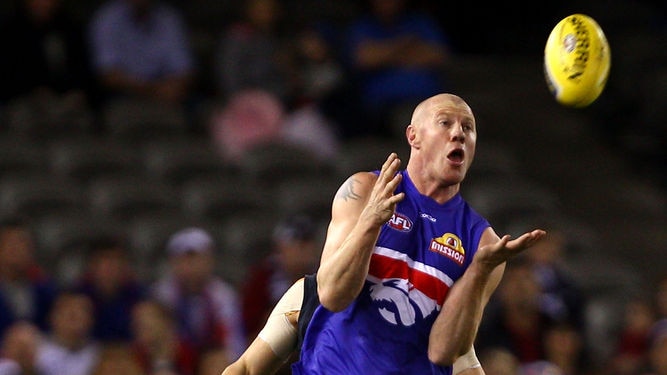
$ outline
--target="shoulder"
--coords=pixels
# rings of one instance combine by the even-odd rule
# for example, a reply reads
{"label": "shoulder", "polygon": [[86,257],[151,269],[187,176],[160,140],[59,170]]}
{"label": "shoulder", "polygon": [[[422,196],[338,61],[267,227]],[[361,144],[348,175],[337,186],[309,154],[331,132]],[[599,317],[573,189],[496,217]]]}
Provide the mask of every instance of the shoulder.
{"label": "shoulder", "polygon": [[346,199],[355,197],[360,193],[368,191],[374,184],[378,177],[377,173],[363,171],[365,172],[357,172],[349,176],[341,185],[336,195],[337,199],[341,198]]}

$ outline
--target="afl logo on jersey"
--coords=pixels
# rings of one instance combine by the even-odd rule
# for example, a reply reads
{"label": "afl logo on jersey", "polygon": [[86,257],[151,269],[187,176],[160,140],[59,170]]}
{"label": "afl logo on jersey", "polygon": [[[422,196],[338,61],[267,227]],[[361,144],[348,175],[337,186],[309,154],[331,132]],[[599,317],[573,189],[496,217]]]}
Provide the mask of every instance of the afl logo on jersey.
{"label": "afl logo on jersey", "polygon": [[391,218],[387,223],[391,228],[400,231],[405,232],[409,232],[412,228],[413,224],[411,220],[406,216],[400,213],[394,213]]}
{"label": "afl logo on jersey", "polygon": [[447,233],[440,237],[432,239],[429,248],[432,251],[448,257],[460,266],[465,262],[465,251],[459,237],[451,233]]}

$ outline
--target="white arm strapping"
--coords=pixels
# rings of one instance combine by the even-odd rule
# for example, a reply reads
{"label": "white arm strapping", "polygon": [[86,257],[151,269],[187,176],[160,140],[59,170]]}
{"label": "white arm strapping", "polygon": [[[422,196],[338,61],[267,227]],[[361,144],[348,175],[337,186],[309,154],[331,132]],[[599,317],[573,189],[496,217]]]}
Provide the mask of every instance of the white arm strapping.
{"label": "white arm strapping", "polygon": [[452,374],[455,375],[467,369],[481,367],[481,365],[477,357],[473,346],[469,351],[460,357],[454,362],[453,366],[453,370]]}
{"label": "white arm strapping", "polygon": [[265,325],[258,335],[258,337],[265,341],[279,358],[286,359],[296,347],[298,336],[297,328],[291,324],[287,317],[287,313],[300,311],[303,299],[304,290],[302,278],[291,286],[278,302],[271,313]]}

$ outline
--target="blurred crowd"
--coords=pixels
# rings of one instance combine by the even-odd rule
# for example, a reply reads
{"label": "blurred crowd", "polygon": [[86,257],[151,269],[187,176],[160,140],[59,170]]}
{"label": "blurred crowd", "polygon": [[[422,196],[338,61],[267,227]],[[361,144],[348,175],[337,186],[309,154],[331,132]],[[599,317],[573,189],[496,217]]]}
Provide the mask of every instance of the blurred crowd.
{"label": "blurred crowd", "polygon": [[214,267],[219,245],[207,230],[197,227],[184,227],[173,233],[165,244],[164,255],[168,260],[167,270],[157,279],[148,281],[139,277],[130,260],[127,244],[120,238],[112,236],[93,238],[86,244],[85,263],[82,273],[68,283],[60,283],[41,266],[35,256],[35,243],[30,229],[19,217],[0,222],[0,332],[2,336],[0,374],[51,374],[55,375],[118,374],[149,374],[172,375],[219,374],[228,363],[239,356],[261,328],[276,302],[293,282],[304,275],[315,271],[319,252],[320,226],[307,215],[286,216],[273,230],[271,249],[264,260],[255,265],[244,281],[242,290],[216,274]]}
{"label": "blurred crowd", "polygon": [[[333,158],[345,141],[369,136],[391,139],[402,135],[396,119],[403,119],[420,99],[452,88],[447,68],[457,53],[526,53],[525,45],[543,46],[543,24],[552,25],[549,5],[501,8],[475,9],[470,4],[446,5],[433,1],[381,0],[327,2],[278,0],[211,1],[129,0],[70,1],[64,0],[16,0],[4,9],[5,18],[0,25],[0,70],[5,78],[0,86],[0,107],[4,133],[42,120],[50,125],[34,127],[40,132],[71,127],[104,137],[119,130],[114,127],[142,118],[164,125],[151,116],[157,112],[188,132],[211,140],[224,160],[239,161],[251,146],[275,139],[304,146],[323,158]],[[63,284],[36,257],[34,233],[22,216],[10,216],[0,222],[0,375],[100,375],[104,374],[197,375],[219,374],[227,363],[236,358],[256,335],[276,302],[296,279],[317,269],[322,231],[321,218],[291,214],[265,230],[271,231],[271,250],[252,265],[239,287],[214,268],[220,244],[205,228],[182,225],[165,243],[166,270],[154,281],[138,277],[126,238],[110,235],[92,239],[85,244],[83,273]],[[487,374],[640,375],[667,375],[667,277],[658,285],[648,285],[645,294],[624,302],[622,318],[613,325],[613,340],[603,344],[611,349],[602,356],[596,349],[599,337],[589,334],[588,296],[563,265],[569,238],[559,227],[547,225],[550,239],[511,263],[481,325],[476,350]],[[497,26],[493,16],[523,11],[534,12],[531,21],[509,34],[493,33],[472,47],[468,40],[477,22],[472,13]],[[663,153],[652,156],[664,165],[664,146],[654,147]],[[661,133],[664,127],[645,129]]]}

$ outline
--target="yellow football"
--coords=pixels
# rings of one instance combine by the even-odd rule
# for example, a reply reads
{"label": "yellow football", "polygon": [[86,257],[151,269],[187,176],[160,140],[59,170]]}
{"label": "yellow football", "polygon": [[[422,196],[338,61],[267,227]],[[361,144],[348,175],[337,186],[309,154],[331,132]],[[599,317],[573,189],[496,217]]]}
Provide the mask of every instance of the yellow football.
{"label": "yellow football", "polygon": [[549,35],[544,51],[544,73],[550,91],[557,101],[563,105],[570,107],[580,108],[588,106],[598,98],[604,89],[608,78],[611,64],[611,54],[609,44],[602,29],[594,19],[584,14],[573,14],[559,21]]}

